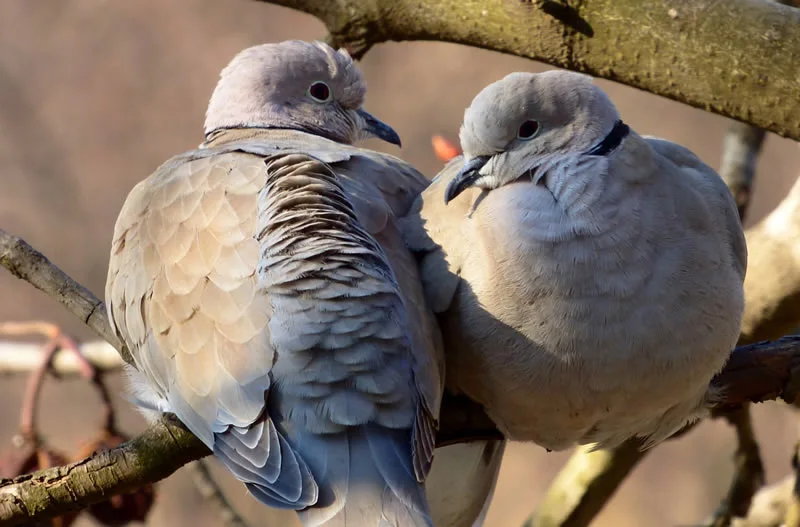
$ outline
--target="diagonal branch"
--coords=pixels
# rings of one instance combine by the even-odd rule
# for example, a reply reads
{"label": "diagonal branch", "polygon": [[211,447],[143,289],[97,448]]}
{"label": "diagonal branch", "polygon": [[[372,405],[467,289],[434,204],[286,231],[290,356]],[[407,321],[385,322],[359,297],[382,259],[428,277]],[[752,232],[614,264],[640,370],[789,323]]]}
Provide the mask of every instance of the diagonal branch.
{"label": "diagonal branch", "polygon": [[[15,525],[37,518],[48,518],[103,500],[109,495],[125,492],[147,482],[153,482],[166,477],[188,462],[208,454],[208,450],[179,423],[158,423],[131,441],[117,448],[75,464],[0,482],[0,524]],[[722,412],[738,409],[742,404],[780,398],[792,403],[796,400],[800,381],[800,338],[786,338],[773,343],[760,343],[737,348],[723,372],[712,383],[724,389],[725,397],[717,409]],[[100,334],[113,339],[101,302],[85,288],[76,283],[21,239],[0,230],[0,264],[57,299]],[[437,445],[483,439],[498,439],[500,435],[478,405],[468,400],[448,395],[443,404]],[[764,221],[772,227],[748,231],[748,245],[762,237],[774,243],[784,243],[784,237],[797,239],[793,230],[800,229],[800,221],[795,221],[800,201],[792,196],[800,195],[800,182],[779,209]],[[797,314],[795,306],[782,301],[785,289],[776,288],[770,301],[776,309],[750,314],[751,318],[781,317],[784,322]],[[787,258],[758,262],[748,272],[748,279],[758,280],[752,276],[776,276],[793,263],[793,256],[790,252]],[[783,236],[775,236],[777,225],[784,225]],[[611,485],[597,491],[599,495],[616,487]],[[748,313],[753,309],[748,297]]]}
{"label": "diagonal branch", "polygon": [[751,124],[800,141],[800,97],[800,10],[773,2],[745,0],[654,0],[646,2],[633,0],[562,2],[539,0],[261,0],[309,13],[325,22],[333,45],[343,46],[359,57],[376,44],[391,41],[437,40],[478,47],[528,58],[566,69],[589,73]]}
{"label": "diagonal branch", "polygon": [[132,362],[128,351],[111,330],[104,303],[85,287],[74,280],[52,263],[42,254],[20,238],[0,229],[0,266],[4,267],[13,275],[26,281],[60,303],[104,339],[116,348],[127,362]]}
{"label": "diagonal branch", "polygon": [[166,478],[186,463],[210,454],[206,447],[177,421],[165,419],[157,423],[135,438],[115,448],[97,453],[85,459],[65,466],[50,468],[9,480],[0,480],[0,523],[5,527],[29,524],[32,520],[50,518],[107,500],[109,496],[133,491],[148,483]]}

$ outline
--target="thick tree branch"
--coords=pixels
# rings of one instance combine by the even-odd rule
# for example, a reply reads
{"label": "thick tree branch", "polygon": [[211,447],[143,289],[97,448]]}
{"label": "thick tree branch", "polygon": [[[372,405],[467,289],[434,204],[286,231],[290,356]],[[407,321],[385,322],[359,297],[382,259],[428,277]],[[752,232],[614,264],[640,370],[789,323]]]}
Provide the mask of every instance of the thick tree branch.
{"label": "thick tree branch", "polygon": [[[185,464],[209,454],[205,446],[177,421],[165,420],[152,426],[140,436],[116,448],[71,465],[50,469],[8,480],[0,480],[0,522],[4,525],[18,525],[35,517],[41,519],[55,516],[104,500],[111,495],[130,491],[145,483],[157,481],[170,475]],[[730,365],[714,380],[714,385],[724,388],[727,395],[718,407],[723,409],[736,408],[749,399],[755,402],[779,398],[792,402],[796,399],[800,376],[800,337],[788,337],[774,343],[760,343],[739,348],[734,352]],[[583,517],[592,517],[601,507],[609,486],[614,488],[641,457],[635,446],[627,445],[621,451],[596,455],[600,460],[591,471],[603,475],[602,479],[583,477],[586,495],[576,491],[572,499],[581,499],[582,507],[573,511]],[[456,398],[449,398],[442,410],[441,436],[447,440],[437,440],[437,445],[469,440],[500,437],[497,430],[461,428],[482,421],[473,417],[465,421],[463,415],[476,413],[459,406]],[[742,375],[744,367],[755,374],[751,380]],[[617,467],[613,472],[606,469],[610,466]],[[621,464],[615,457],[625,458]],[[586,525],[579,521],[570,525]]]}
{"label": "thick tree branch", "polygon": [[656,0],[645,2],[634,0],[583,0],[569,3],[539,0],[261,0],[309,13],[326,23],[332,43],[348,48],[355,56],[361,56],[373,45],[388,41],[417,40],[440,40],[503,52],[602,77],[754,125],[800,141],[800,82],[800,10],[772,2],[747,0]]}
{"label": "thick tree branch", "polygon": [[28,524],[34,519],[50,518],[106,500],[112,495],[133,491],[145,484],[165,478],[187,463],[210,453],[202,443],[175,420],[165,419],[153,425],[140,435],[116,448],[97,453],[85,459],[65,466],[52,468],[8,480],[0,480],[0,523],[5,527]]}

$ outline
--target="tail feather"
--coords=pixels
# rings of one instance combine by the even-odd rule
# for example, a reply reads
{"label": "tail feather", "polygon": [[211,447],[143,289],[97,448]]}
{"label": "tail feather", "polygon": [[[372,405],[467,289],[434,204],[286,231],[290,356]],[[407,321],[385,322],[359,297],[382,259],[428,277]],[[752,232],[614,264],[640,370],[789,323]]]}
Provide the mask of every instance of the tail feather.
{"label": "tail feather", "polygon": [[317,505],[298,512],[304,527],[324,526],[329,527],[433,527],[426,500],[423,486],[416,480],[411,453],[411,432],[407,430],[395,430],[373,425],[352,428],[340,434],[326,436],[307,434],[295,442],[295,448],[308,463],[320,486],[320,498]]}
{"label": "tail feather", "polygon": [[271,420],[266,420],[264,426],[255,425],[248,430],[233,427],[222,433],[215,434],[214,439],[213,452],[237,478],[244,482],[251,494],[264,503],[275,508],[290,509],[299,509],[316,503],[318,498],[318,488],[309,468],[301,456],[297,455],[282,434],[277,431]]}

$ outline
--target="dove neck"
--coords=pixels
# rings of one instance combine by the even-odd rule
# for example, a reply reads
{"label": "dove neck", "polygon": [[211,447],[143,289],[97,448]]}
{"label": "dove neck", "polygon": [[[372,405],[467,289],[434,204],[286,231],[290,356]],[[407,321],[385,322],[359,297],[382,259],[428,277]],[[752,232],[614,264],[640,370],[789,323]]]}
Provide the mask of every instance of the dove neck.
{"label": "dove neck", "polygon": [[617,120],[612,129],[598,144],[586,152],[585,155],[596,156],[606,156],[619,147],[623,139],[629,134],[630,128],[621,120]]}

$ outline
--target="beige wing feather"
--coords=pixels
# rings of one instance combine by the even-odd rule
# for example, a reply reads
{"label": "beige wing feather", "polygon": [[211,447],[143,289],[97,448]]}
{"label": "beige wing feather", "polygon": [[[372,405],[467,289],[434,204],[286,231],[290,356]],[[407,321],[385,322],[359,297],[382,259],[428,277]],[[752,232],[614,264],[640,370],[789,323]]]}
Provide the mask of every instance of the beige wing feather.
{"label": "beige wing feather", "polygon": [[274,357],[268,327],[272,309],[258,274],[261,252],[256,232],[259,193],[267,180],[263,158],[240,153],[187,154],[170,160],[132,191],[122,210],[115,229],[106,293],[110,318],[117,333],[130,345],[138,370],[147,376],[164,402],[160,409],[172,411],[244,481],[270,488],[285,505],[308,505],[316,500],[316,487],[302,460],[295,456],[264,411]]}

